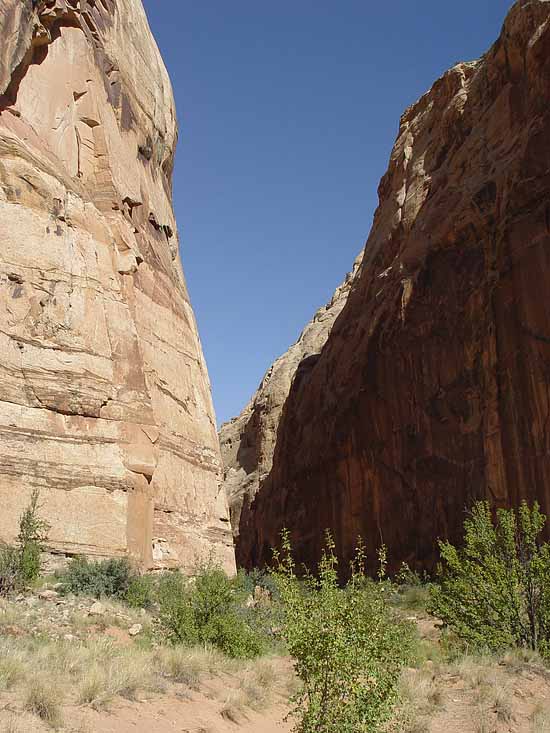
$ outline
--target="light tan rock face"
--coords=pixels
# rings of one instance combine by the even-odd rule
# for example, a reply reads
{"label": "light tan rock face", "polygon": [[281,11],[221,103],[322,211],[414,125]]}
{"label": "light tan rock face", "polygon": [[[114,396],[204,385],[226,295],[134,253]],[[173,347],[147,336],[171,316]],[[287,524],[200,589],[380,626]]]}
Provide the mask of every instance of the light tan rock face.
{"label": "light tan rock face", "polygon": [[229,503],[231,522],[235,539],[239,534],[239,526],[243,503],[252,501],[257,492],[271,471],[277,438],[277,432],[283,408],[295,377],[302,378],[313,365],[326,341],[336,319],[344,307],[360,264],[360,256],[356,261],[352,270],[335,292],[330,302],[319,310],[305,328],[298,339],[268,370],[254,396],[239,416],[221,426],[219,435],[224,469],[224,486]]}
{"label": "light tan rock face", "polygon": [[387,543],[392,560],[424,566],[434,563],[436,537],[459,538],[465,509],[482,496],[501,506],[537,498],[548,515],[550,506],[550,2],[521,0],[513,5],[498,41],[479,61],[455,65],[403,116],[388,170],[379,187],[380,202],[358,277],[321,353],[304,380],[295,379],[280,418],[272,470],[241,517],[237,557],[246,566],[265,563],[283,525],[290,529],[299,560],[312,564],[318,559],[324,528],[332,528],[341,557],[349,560],[358,534],[366,538],[371,559],[379,542]]}
{"label": "light tan rock face", "polygon": [[235,568],[226,499],[220,488],[220,458],[208,377],[178,254],[178,239],[171,201],[171,178],[177,129],[171,85],[139,0],[3,0],[0,9],[0,361],[0,538],[10,541],[16,532],[18,517],[34,487],[40,488],[46,516],[51,523],[50,548],[53,552],[109,556],[131,555],[148,567],[190,566],[195,556],[213,549],[229,570]]}

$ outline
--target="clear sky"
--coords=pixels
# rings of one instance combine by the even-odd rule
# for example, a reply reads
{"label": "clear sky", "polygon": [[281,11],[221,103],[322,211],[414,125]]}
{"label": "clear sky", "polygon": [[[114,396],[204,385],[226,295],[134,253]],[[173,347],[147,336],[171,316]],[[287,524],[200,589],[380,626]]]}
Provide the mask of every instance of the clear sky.
{"label": "clear sky", "polygon": [[328,301],[367,239],[377,201],[377,185],[385,170],[402,111],[430,87],[437,77],[456,62],[478,57],[496,38],[512,0],[395,0],[388,2],[353,0],[144,0],[149,19],[173,81],[180,125],[180,138],[175,173],[175,208],[179,225],[183,263],[210,373],[219,423],[241,412],[272,361],[289,347],[318,307]]}

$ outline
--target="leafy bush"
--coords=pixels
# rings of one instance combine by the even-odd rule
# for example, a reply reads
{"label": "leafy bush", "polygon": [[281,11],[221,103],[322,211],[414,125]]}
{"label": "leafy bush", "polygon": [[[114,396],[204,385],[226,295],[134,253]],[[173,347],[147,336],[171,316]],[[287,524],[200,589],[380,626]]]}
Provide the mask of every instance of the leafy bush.
{"label": "leafy bush", "polygon": [[233,610],[234,602],[234,592],[231,581],[224,571],[211,560],[204,564],[199,566],[192,585],[191,600],[197,627],[201,628],[205,627],[214,619],[225,616]]}
{"label": "leafy bush", "polygon": [[[401,667],[406,660],[412,645],[412,629],[394,616],[385,601],[385,584],[371,581],[365,575],[365,557],[363,547],[359,547],[351,569],[351,578],[345,588],[339,585],[335,547],[331,537],[327,532],[326,546],[315,577],[308,573],[302,582],[297,577],[288,533],[283,532],[281,553],[275,552],[273,575],[279,589],[283,611],[282,634],[295,661],[295,668],[304,688],[293,698],[297,733],[374,733],[388,718],[396,700]],[[385,556],[382,552],[380,576],[384,575]]]}
{"label": "leafy bush", "polygon": [[18,539],[16,547],[6,544],[0,544],[0,596],[4,596],[17,590],[23,589],[38,578],[41,565],[41,557],[50,527],[48,523],[39,516],[40,504],[39,505],[40,495],[38,490],[34,489],[31,494],[30,503],[20,516]]}
{"label": "leafy bush", "polygon": [[157,599],[159,606],[159,619],[161,627],[168,640],[173,643],[191,646],[199,641],[199,636],[195,618],[189,585],[189,581],[179,572],[163,574],[159,580],[157,590]]}
{"label": "leafy bush", "polygon": [[213,616],[200,632],[199,637],[202,642],[210,644],[218,649],[231,658],[250,659],[261,655],[265,649],[265,645],[260,634],[240,616],[234,612],[226,612],[225,614]]}
{"label": "leafy bush", "polygon": [[20,557],[19,573],[21,582],[25,584],[33,582],[40,576],[40,558],[51,526],[39,514],[40,507],[39,500],[40,496],[38,489],[33,489],[30,502],[20,518],[19,527],[18,542]]}
{"label": "leafy bush", "polygon": [[438,617],[464,641],[476,649],[497,651],[514,646],[526,647],[550,656],[550,546],[539,539],[546,521],[536,502],[531,509],[524,501],[518,511],[501,509],[497,511],[495,523],[488,502],[477,502],[464,524],[464,548],[458,549],[448,542],[440,542],[442,564],[439,583],[431,589],[430,611]]}
{"label": "leafy bush", "polygon": [[6,596],[15,591],[20,586],[20,554],[19,549],[6,544],[0,544],[0,596]]}
{"label": "leafy bush", "polygon": [[157,598],[159,605],[159,619],[165,634],[172,643],[190,645],[200,643],[213,645],[231,657],[251,658],[260,654],[265,646],[260,633],[248,623],[240,608],[238,595],[233,582],[219,566],[211,560],[198,567],[195,577],[191,580],[186,579],[179,573],[166,574],[159,579],[157,590]]}
{"label": "leafy bush", "polygon": [[69,592],[79,595],[88,595],[99,598],[110,597],[121,599],[125,598],[132,583],[137,578],[136,573],[127,558],[110,559],[97,562],[88,560],[84,557],[75,557],[69,562],[67,569],[60,575],[64,592]]}
{"label": "leafy bush", "polygon": [[133,608],[149,608],[154,604],[156,593],[156,588],[154,578],[150,575],[135,575],[130,581],[124,599],[129,606]]}

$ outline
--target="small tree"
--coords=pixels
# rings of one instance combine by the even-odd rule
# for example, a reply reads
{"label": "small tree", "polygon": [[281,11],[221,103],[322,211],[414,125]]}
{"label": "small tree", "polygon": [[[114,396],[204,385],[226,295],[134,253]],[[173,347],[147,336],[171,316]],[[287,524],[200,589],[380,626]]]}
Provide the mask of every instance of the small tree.
{"label": "small tree", "polygon": [[442,561],[439,583],[431,588],[430,611],[437,616],[461,638],[476,649],[500,650],[514,646],[528,647],[548,656],[550,649],[550,546],[539,539],[546,521],[536,502],[531,509],[524,501],[518,511],[501,509],[497,511],[495,522],[488,502],[477,502],[465,522],[464,548],[458,549],[448,542],[439,542]]}
{"label": "small tree", "polygon": [[22,584],[28,584],[37,579],[40,573],[40,558],[44,548],[44,544],[47,540],[50,526],[39,514],[41,508],[40,503],[40,494],[38,489],[33,489],[30,502],[20,518],[18,540],[19,556],[19,578]]}
{"label": "small tree", "polygon": [[40,555],[43,550],[49,529],[49,524],[39,516],[40,507],[38,490],[34,488],[29,504],[20,517],[18,540],[16,545],[10,545],[0,542],[0,596],[5,596],[32,583],[40,574]]}
{"label": "small tree", "polygon": [[285,530],[282,535],[282,552],[274,552],[273,575],[280,593],[283,610],[282,634],[295,661],[295,669],[304,687],[293,699],[295,705],[293,716],[298,720],[294,731],[301,733],[374,733],[388,719],[397,696],[397,686],[401,668],[406,658],[412,636],[409,626],[397,620],[384,600],[384,583],[376,583],[366,578],[364,548],[360,545],[351,566],[351,577],[345,588],[339,585],[334,541],[327,531],[325,548],[315,577],[308,573],[302,581],[297,578],[289,535]]}

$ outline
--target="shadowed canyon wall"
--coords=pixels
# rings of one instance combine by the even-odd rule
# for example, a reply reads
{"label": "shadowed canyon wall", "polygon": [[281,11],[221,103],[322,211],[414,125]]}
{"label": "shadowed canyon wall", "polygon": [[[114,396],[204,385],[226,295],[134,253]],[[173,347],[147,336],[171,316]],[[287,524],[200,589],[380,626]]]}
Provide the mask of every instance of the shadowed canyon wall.
{"label": "shadowed canyon wall", "polygon": [[312,564],[318,557],[324,528],[332,528],[341,557],[349,559],[359,533],[366,538],[371,557],[382,540],[388,545],[392,560],[422,567],[433,563],[436,537],[458,538],[466,507],[483,496],[500,506],[537,499],[546,513],[550,511],[550,98],[550,1],[522,0],[513,5],[497,43],[479,60],[454,66],[422,98],[404,113],[388,169],[379,186],[380,202],[360,267],[347,299],[318,357],[298,367],[283,408],[278,410],[271,468],[248,501],[246,488],[237,541],[237,560],[248,567],[266,562],[283,526],[289,527],[299,559]]}
{"label": "shadowed canyon wall", "polygon": [[280,417],[298,368],[301,373],[314,363],[326,341],[335,321],[345,304],[360,262],[358,257],[353,269],[337,289],[330,302],[320,309],[306,326],[297,341],[269,369],[252,399],[238,417],[222,425],[219,433],[224,473],[224,486],[229,502],[231,523],[236,541],[238,539],[242,505],[251,501],[271,471]]}
{"label": "shadowed canyon wall", "polygon": [[44,514],[52,525],[49,548],[53,553],[134,557],[146,567],[190,567],[195,555],[213,548],[228,570],[235,568],[226,499],[220,488],[220,457],[208,377],[178,254],[178,236],[171,203],[171,180],[177,129],[171,84],[147,23],[141,0],[3,0],[0,9],[0,377],[0,538],[9,541],[16,535],[18,518],[33,488],[40,488]]}

